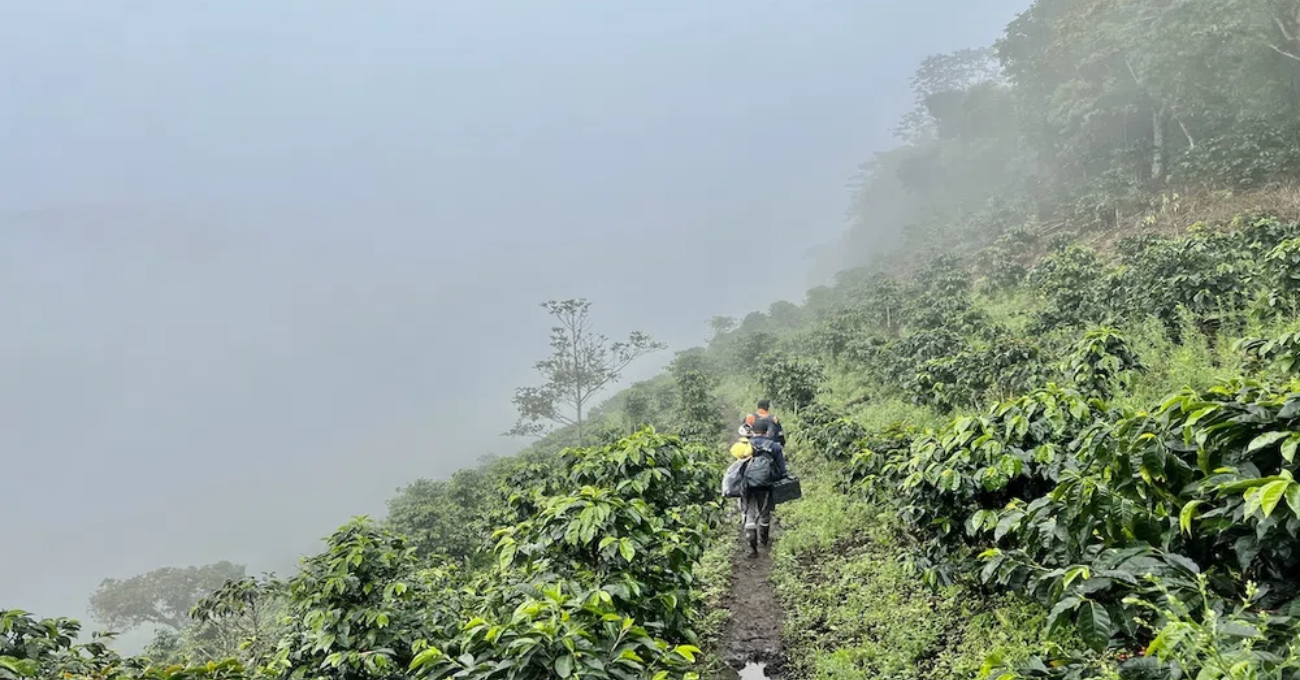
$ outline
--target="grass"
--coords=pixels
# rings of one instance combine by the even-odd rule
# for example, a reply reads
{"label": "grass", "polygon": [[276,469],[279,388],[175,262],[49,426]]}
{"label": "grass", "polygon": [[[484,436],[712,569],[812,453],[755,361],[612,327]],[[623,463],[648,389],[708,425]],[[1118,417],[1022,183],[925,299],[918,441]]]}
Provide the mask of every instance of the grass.
{"label": "grass", "polygon": [[[939,591],[930,590],[906,566],[907,548],[897,518],[853,492],[840,489],[841,466],[793,446],[791,461],[804,486],[804,499],[779,507],[782,536],[774,550],[774,585],[785,609],[785,640],[788,658],[787,677],[804,679],[941,680],[978,677],[986,660],[1014,661],[1042,651],[1048,644],[1082,648],[1075,640],[1045,638],[1046,611],[1015,593],[992,596],[965,582]],[[1235,318],[1210,339],[1188,319],[1182,322],[1181,343],[1171,340],[1162,324],[1154,318],[1119,330],[1146,368],[1132,375],[1127,387],[1111,402],[1113,406],[1136,411],[1148,409],[1183,389],[1203,390],[1222,379],[1241,374],[1243,357],[1231,347],[1242,337],[1274,338],[1300,329],[1300,321],[1266,323]],[[961,413],[945,416],[911,403],[864,372],[831,365],[820,400],[872,431],[902,422],[921,428],[937,428]],[[974,295],[975,304],[997,324],[1014,335],[1028,335],[1042,300],[1023,288],[1012,292]],[[1063,361],[1080,334],[1074,329],[1038,336],[1048,362]],[[984,411],[991,400],[982,398],[978,407],[966,411]],[[738,395],[744,391],[739,383],[729,386]],[[1272,198],[1293,199],[1290,193]]]}
{"label": "grass", "polygon": [[1008,597],[989,599],[972,589],[959,585],[937,592],[929,590],[916,575],[908,572],[901,558],[904,550],[894,518],[855,495],[838,490],[836,466],[811,455],[799,456],[805,498],[780,507],[782,538],[775,548],[774,584],[786,610],[785,636],[793,677],[815,679],[928,679],[974,678],[988,654],[1009,658],[1024,657],[1039,646],[1046,613],[1036,605]]}
{"label": "grass", "polygon": [[[700,676],[707,678],[720,677],[725,665],[719,647],[723,633],[730,619],[730,613],[726,608],[726,602],[730,589],[734,565],[731,557],[735,547],[733,522],[725,521],[711,533],[708,547],[695,571],[696,584],[704,602],[703,616],[697,625],[701,649],[705,652]],[[728,510],[728,521],[732,511]]]}
{"label": "grass", "polygon": [[1293,320],[1269,323],[1249,322],[1238,332],[1221,332],[1212,345],[1188,320],[1182,324],[1181,335],[1189,340],[1179,345],[1169,339],[1159,323],[1153,319],[1124,333],[1126,339],[1142,360],[1147,369],[1135,375],[1130,388],[1113,400],[1113,405],[1134,410],[1147,409],[1162,402],[1171,395],[1187,388],[1203,390],[1219,382],[1242,374],[1244,355],[1233,350],[1233,345],[1242,338],[1251,337],[1274,338],[1300,330],[1300,322]]}
{"label": "grass", "polygon": [[993,293],[979,293],[973,296],[973,304],[989,315],[991,323],[1005,328],[1013,335],[1027,335],[1037,313],[1046,308],[1046,302],[1040,295],[1023,287],[1018,287],[1012,290]]}
{"label": "grass", "polygon": [[1241,215],[1264,214],[1273,215],[1283,220],[1300,219],[1300,185],[1287,185],[1273,188],[1241,192],[1207,190],[1154,197],[1147,208],[1123,219],[1111,229],[1090,235],[1086,242],[1102,253],[1111,253],[1119,239],[1142,233],[1151,233],[1169,236],[1183,235],[1194,218],[1197,223],[1234,226]]}
{"label": "grass", "polygon": [[917,407],[901,397],[894,397],[870,404],[850,413],[854,420],[870,430],[879,430],[896,423],[902,423],[920,428],[938,427],[949,419],[927,407]]}
{"label": "grass", "polygon": [[[783,535],[775,553],[774,585],[786,609],[786,640],[794,678],[852,680],[857,679],[942,680],[977,677],[986,659],[1015,660],[1044,649],[1046,613],[1040,606],[1011,594],[990,597],[972,584],[959,584],[936,592],[928,588],[905,567],[907,549],[896,519],[856,494],[839,489],[840,465],[796,448],[792,457],[804,482],[804,498],[780,508]],[[1188,325],[1183,345],[1170,340],[1159,323],[1154,320],[1122,332],[1148,368],[1137,375],[1114,404],[1145,409],[1184,387],[1204,388],[1223,375],[1239,372],[1240,360],[1230,347],[1241,336],[1274,337],[1296,326],[1254,324],[1233,335],[1223,334],[1214,347]],[[934,428],[949,419],[898,397],[853,405],[850,415],[871,431],[898,422]],[[830,379],[842,396],[858,376],[842,373]],[[994,317],[1011,318],[1002,309]]]}

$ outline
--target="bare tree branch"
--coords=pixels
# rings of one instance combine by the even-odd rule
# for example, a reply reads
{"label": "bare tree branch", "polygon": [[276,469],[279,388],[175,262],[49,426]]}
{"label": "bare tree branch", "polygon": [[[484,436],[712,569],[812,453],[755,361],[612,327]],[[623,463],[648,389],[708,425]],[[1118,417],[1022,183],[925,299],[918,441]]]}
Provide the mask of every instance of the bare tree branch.
{"label": "bare tree branch", "polygon": [[1283,20],[1282,10],[1276,3],[1264,2],[1274,24],[1286,43],[1297,43],[1295,48],[1284,48],[1273,41],[1266,41],[1265,45],[1275,52],[1289,59],[1300,61],[1300,8],[1296,9],[1294,20],[1295,27],[1288,27],[1288,22]]}
{"label": "bare tree branch", "polygon": [[1280,15],[1276,13],[1277,9],[1274,9],[1272,18],[1285,40],[1293,42],[1297,40],[1297,39],[1287,28]]}
{"label": "bare tree branch", "polygon": [[1179,117],[1176,116],[1175,119],[1181,130],[1185,136],[1189,145],[1188,149],[1193,150],[1197,147],[1194,139],[1183,120]]}
{"label": "bare tree branch", "polygon": [[1300,62],[1300,55],[1295,54],[1284,50],[1272,43],[1266,43],[1267,46],[1274,51],[1283,56]]}

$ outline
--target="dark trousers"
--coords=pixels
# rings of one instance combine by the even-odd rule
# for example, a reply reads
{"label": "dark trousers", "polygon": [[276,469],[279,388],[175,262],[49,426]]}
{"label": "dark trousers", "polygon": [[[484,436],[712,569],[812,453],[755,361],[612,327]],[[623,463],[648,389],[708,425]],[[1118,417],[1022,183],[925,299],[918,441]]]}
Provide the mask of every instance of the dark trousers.
{"label": "dark trousers", "polygon": [[744,529],[748,531],[757,529],[761,527],[770,527],[772,509],[774,505],[770,488],[748,490],[743,500],[744,522]]}

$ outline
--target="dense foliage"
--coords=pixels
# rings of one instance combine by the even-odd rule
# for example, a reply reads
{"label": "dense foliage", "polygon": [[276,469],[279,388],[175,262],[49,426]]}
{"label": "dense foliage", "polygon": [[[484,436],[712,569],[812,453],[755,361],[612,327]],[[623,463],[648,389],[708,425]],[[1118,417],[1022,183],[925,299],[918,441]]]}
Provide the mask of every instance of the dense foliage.
{"label": "dense foliage", "polygon": [[[810,678],[1300,680],[1300,223],[1261,216],[1292,196],[1300,171],[1300,4],[1290,0],[1035,0],[994,46],[931,57],[915,73],[916,108],[898,126],[902,144],[864,165],[851,229],[836,265],[850,265],[798,305],[782,300],[739,319],[714,317],[708,346],[678,353],[665,373],[597,403],[630,361],[663,347],[639,331],[616,343],[593,331],[584,299],[545,303],[556,324],[537,386],[518,389],[516,434],[541,437],[525,453],[401,488],[382,524],[360,518],[341,528],[289,578],[250,577],[229,563],[105,581],[92,606],[110,626],[164,626],[143,657],[124,658],[109,648],[111,634],[80,641],[80,623],[0,609],[0,680],[39,678],[151,680],[387,680],[401,678],[688,678],[703,669],[696,656],[715,631],[727,552],[712,540],[723,528],[716,488],[725,457],[712,449],[757,397],[771,398],[790,427],[790,458],[805,478],[805,499],[781,508],[774,581],[786,609],[787,674]],[[1219,217],[1187,227],[1192,204]]]}
{"label": "dense foliage", "polygon": [[[851,380],[847,394],[823,393],[802,415],[795,455],[819,461],[830,493],[847,492],[837,511],[862,514],[854,527],[798,525],[783,588],[801,626],[792,630],[802,672],[819,677],[944,676],[956,667],[926,664],[925,656],[978,637],[986,647],[962,658],[967,674],[974,656],[986,660],[981,672],[993,680],[1017,677],[1300,677],[1300,482],[1300,384],[1292,246],[1300,224],[1248,218],[1234,228],[1195,227],[1181,238],[1139,238],[1111,259],[1081,245],[1061,243],[1016,283],[989,294],[972,293],[960,268],[931,267],[906,282],[857,282],[898,294],[889,326],[849,322],[864,296],[850,295],[812,334],[843,339],[816,345]],[[877,588],[866,581],[897,584],[862,601],[893,598],[892,611],[917,610],[918,623],[869,607],[863,617],[884,617],[866,629],[862,617],[837,622],[845,602]],[[1014,353],[1014,361],[970,360],[953,380],[926,379],[975,352]],[[1004,623],[979,633],[964,628],[964,621],[987,614]],[[1032,620],[1030,639],[1015,634]],[[841,579],[858,572],[850,588]]]}
{"label": "dense foliage", "polygon": [[[902,119],[897,132],[902,146],[878,153],[863,166],[857,190],[854,225],[834,264],[843,267],[871,262],[896,271],[915,261],[897,254],[970,253],[1021,227],[1093,229],[1140,224],[1144,216],[1177,211],[1178,197],[1213,190],[1240,192],[1273,189],[1295,181],[1300,170],[1300,87],[1300,7],[1289,0],[1036,0],[1010,24],[994,46],[933,56],[922,63],[914,75],[915,109]],[[987,260],[1000,278],[1017,277],[1024,262],[1015,251],[1026,244],[1017,236]]]}
{"label": "dense foliage", "polygon": [[[522,457],[507,475],[517,485],[521,476],[540,475],[502,500],[520,520],[493,533],[495,559],[484,565],[423,550],[400,533],[360,517],[329,537],[325,552],[305,559],[299,572],[289,579],[234,579],[195,606],[190,615],[204,624],[229,623],[214,634],[243,634],[241,658],[213,659],[194,646],[169,666],[142,658],[123,659],[99,642],[74,644],[80,624],[67,620],[37,620],[21,611],[0,614],[0,678],[156,678],[160,680],[271,678],[374,680],[393,678],[690,678],[698,649],[697,624],[705,617],[694,575],[719,517],[720,503],[712,498],[720,480],[720,460],[714,451],[647,428],[606,447],[567,450],[554,465],[538,468]],[[271,607],[279,615],[269,628],[257,616],[256,607]]]}

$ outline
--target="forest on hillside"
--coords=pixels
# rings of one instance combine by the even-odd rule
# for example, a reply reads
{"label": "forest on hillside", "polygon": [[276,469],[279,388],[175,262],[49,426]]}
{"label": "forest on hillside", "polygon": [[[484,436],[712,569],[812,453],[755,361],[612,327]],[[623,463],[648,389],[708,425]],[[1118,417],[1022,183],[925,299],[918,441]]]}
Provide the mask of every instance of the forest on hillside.
{"label": "forest on hillside", "polygon": [[600,311],[581,299],[546,303],[556,321],[550,356],[535,364],[542,383],[518,390],[516,435],[535,439],[522,453],[401,488],[382,522],[360,517],[340,528],[290,576],[250,575],[228,563],[107,580],[90,601],[97,619],[118,630],[155,626],[161,631],[142,656],[122,657],[105,636],[84,640],[79,621],[0,609],[0,680],[69,678],[177,680],[471,678],[697,678],[717,675],[736,522],[717,492],[733,427],[758,397],[771,398],[791,434],[788,456],[803,480],[804,499],[779,507],[772,582],[785,613],[783,676],[795,678],[1300,679],[1300,305],[1300,2],[1278,0],[1036,0],[993,46],[931,57],[915,73],[916,108],[898,123],[899,145],[864,164],[835,282],[739,319],[715,317],[708,345],[677,352],[664,374],[615,392],[623,367],[664,347],[640,331],[614,342],[595,331]]}

